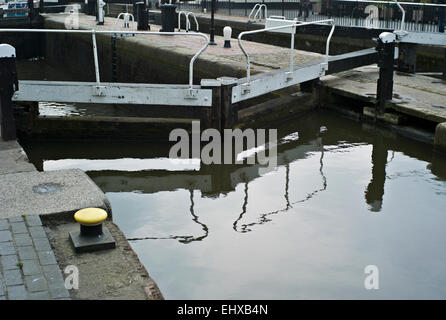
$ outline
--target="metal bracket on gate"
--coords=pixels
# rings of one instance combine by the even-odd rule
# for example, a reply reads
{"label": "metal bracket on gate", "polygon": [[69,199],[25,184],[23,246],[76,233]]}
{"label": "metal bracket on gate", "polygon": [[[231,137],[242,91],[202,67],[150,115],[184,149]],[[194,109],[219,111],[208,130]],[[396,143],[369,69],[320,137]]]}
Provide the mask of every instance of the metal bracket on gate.
{"label": "metal bracket on gate", "polygon": [[93,87],[93,95],[96,96],[105,96],[105,91],[106,87],[105,86],[101,86],[97,85]]}
{"label": "metal bracket on gate", "polygon": [[187,91],[186,89],[185,95],[185,99],[197,99],[198,91],[199,90],[193,89],[188,89]]}
{"label": "metal bracket on gate", "polygon": [[241,92],[242,95],[247,94],[251,92],[250,83],[245,83],[241,85],[242,89]]}

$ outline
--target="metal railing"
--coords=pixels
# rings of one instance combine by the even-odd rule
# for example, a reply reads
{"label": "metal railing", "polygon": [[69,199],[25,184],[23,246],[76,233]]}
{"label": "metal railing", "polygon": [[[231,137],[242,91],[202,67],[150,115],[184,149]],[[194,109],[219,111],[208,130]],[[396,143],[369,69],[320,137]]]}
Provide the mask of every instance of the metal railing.
{"label": "metal railing", "polygon": [[250,83],[251,73],[251,63],[249,55],[246,50],[243,46],[241,41],[243,36],[253,34],[271,31],[276,31],[292,27],[294,29],[291,33],[290,58],[289,72],[293,74],[294,62],[294,50],[295,28],[298,27],[315,24],[323,24],[330,23],[332,27],[326,41],[325,62],[328,68],[329,44],[333,34],[335,28],[334,19],[328,19],[322,20],[310,22],[305,22],[301,23],[297,21],[289,24],[276,27],[267,28],[249,31],[245,31],[240,33],[238,37],[238,43],[240,48],[245,56],[247,64],[247,77],[246,75],[248,85]]}
{"label": "metal railing", "polygon": [[[446,4],[421,3],[409,2],[399,2],[398,4],[392,0],[388,1],[330,0],[311,1],[309,6],[308,1],[292,0],[265,0],[261,2],[268,6],[268,14],[284,16],[290,20],[297,18],[306,22],[327,19],[334,19],[336,26],[359,27],[367,27],[369,20],[368,15],[365,10],[367,6],[375,6],[378,10],[378,18],[372,27],[381,29],[396,30],[402,28],[407,31],[422,32],[444,32],[446,15]],[[216,0],[216,14],[223,14],[248,17],[252,9],[260,1],[256,0]],[[211,0],[204,0],[177,4],[180,9],[185,10],[203,11],[205,7],[209,13]],[[400,10],[404,8],[404,13]]]}
{"label": "metal railing", "polygon": [[[64,33],[87,34],[91,34],[92,38],[92,45],[94,61],[96,85],[99,89],[101,83],[99,69],[99,68],[96,39],[96,34],[107,34],[116,35],[117,31],[115,30],[112,31],[108,30],[107,31],[101,30],[79,30],[57,29],[0,29],[0,33],[24,33],[22,32],[30,33]],[[158,35],[181,36],[189,36],[200,37],[205,39],[205,44],[201,48],[191,59],[189,65],[189,81],[188,85],[191,90],[193,89],[193,68],[195,60],[199,57],[202,52],[205,51],[208,46],[209,40],[208,36],[202,33],[189,33],[167,32],[138,31],[119,31],[119,34],[138,35]]]}
{"label": "metal railing", "polygon": [[191,25],[190,21],[189,16],[191,16],[195,19],[194,20],[196,27],[196,32],[199,32],[199,24],[197,19],[195,13],[191,12],[179,11],[178,14],[178,31],[181,31],[181,16],[184,15],[185,19],[185,31],[188,32],[191,30]]}
{"label": "metal railing", "polygon": [[252,21],[255,22],[257,19],[257,17],[258,15],[260,20],[261,18],[262,7],[264,9],[263,14],[264,12],[264,19],[266,19],[268,17],[267,12],[267,6],[264,4],[257,3],[251,11],[248,17],[248,23],[249,21],[250,23],[252,14],[254,13],[254,16]]}
{"label": "metal railing", "polygon": [[[120,21],[121,17],[123,20],[123,21],[119,31],[128,30],[132,30],[130,29],[136,30],[134,15],[127,12],[123,12],[118,15],[114,24],[113,29],[118,31],[117,26]],[[122,36],[124,36],[120,34],[122,33],[119,34]],[[130,23],[131,21],[131,25]]]}

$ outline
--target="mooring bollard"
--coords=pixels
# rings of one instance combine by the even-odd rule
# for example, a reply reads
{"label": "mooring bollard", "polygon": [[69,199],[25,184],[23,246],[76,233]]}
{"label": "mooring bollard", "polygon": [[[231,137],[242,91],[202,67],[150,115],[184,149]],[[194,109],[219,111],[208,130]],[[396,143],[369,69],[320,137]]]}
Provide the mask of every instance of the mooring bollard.
{"label": "mooring bollard", "polygon": [[11,99],[15,91],[18,91],[18,82],[15,59],[16,55],[15,48],[8,44],[0,44],[0,116],[1,136],[5,141],[10,140],[16,140],[16,128],[13,113],[13,108]]}
{"label": "mooring bollard", "polygon": [[385,108],[386,100],[391,100],[393,95],[393,76],[394,70],[395,50],[396,34],[388,32],[384,32],[380,34],[378,40],[378,44],[376,48],[378,52],[378,56],[379,78],[377,83],[376,106],[376,113],[385,113]]}
{"label": "mooring bollard", "polygon": [[97,14],[96,10],[97,6],[97,0],[88,0],[86,10],[87,15],[95,15]]}
{"label": "mooring bollard", "polygon": [[103,25],[104,23],[104,10],[105,2],[101,0],[97,0],[97,18],[98,22],[97,25]]}
{"label": "mooring bollard", "polygon": [[161,7],[161,13],[162,27],[161,32],[173,32],[175,31],[176,19],[176,11],[175,11],[177,6],[172,4],[162,4]]}
{"label": "mooring bollard", "polygon": [[226,26],[223,28],[224,42],[224,48],[231,48],[231,43],[230,43],[232,32],[232,28],[228,26]]}
{"label": "mooring bollard", "polygon": [[145,2],[137,2],[136,4],[135,2],[136,8],[137,30],[146,31],[146,30],[150,30],[148,23],[148,12],[147,7]]}
{"label": "mooring bollard", "polygon": [[115,248],[116,246],[115,242],[109,230],[103,225],[103,221],[107,219],[107,213],[105,210],[98,208],[86,208],[75,212],[74,218],[80,225],[80,231],[76,232],[70,232],[69,234],[76,252],[87,252]]}

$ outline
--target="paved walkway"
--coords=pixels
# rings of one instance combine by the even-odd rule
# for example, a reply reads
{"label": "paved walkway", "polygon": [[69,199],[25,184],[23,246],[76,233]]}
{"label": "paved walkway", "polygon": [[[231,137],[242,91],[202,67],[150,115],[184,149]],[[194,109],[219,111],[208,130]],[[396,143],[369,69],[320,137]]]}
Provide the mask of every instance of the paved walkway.
{"label": "paved walkway", "polygon": [[[446,91],[445,82],[441,80],[416,74],[411,74],[395,72],[394,77],[394,85],[393,98],[390,102],[391,107],[399,112],[430,121],[440,123],[446,121],[446,102],[445,104]],[[323,86],[329,87],[329,89],[342,95],[351,97],[372,103],[376,101],[376,86],[379,75],[379,68],[375,65],[361,67],[333,75],[326,76],[321,78]]]}
{"label": "paved walkway", "polygon": [[70,295],[68,291],[65,287],[65,282],[46,234],[44,230],[39,216],[35,215],[30,216],[16,217],[0,220],[0,300],[36,300],[59,299],[69,299]]}

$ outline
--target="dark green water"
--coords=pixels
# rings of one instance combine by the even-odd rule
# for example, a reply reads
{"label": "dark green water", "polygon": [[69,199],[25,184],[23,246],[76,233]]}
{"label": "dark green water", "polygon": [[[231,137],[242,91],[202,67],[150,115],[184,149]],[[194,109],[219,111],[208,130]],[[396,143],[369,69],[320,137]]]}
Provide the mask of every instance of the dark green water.
{"label": "dark green water", "polygon": [[[126,235],[139,257],[168,299],[314,299],[446,298],[446,159],[433,155],[431,147],[396,136],[387,131],[345,119],[329,112],[314,112],[279,129],[282,136],[298,132],[299,139],[279,145],[277,170],[260,176],[256,165],[235,166],[191,164],[177,167],[168,158],[168,146],[144,143],[94,143],[90,142],[28,143],[25,148],[31,160],[39,169],[50,170],[77,167],[84,169],[106,194],[113,206],[113,219]],[[379,290],[365,290],[366,265],[376,265],[379,269]]]}
{"label": "dark green water", "polygon": [[[258,166],[203,165],[198,162],[178,165],[168,159],[169,146],[164,144],[96,142],[26,142],[24,146],[29,157],[39,170],[83,168],[106,194],[113,206],[113,219],[123,231],[143,263],[167,299],[382,299],[393,298],[446,299],[446,159],[434,155],[430,146],[396,136],[388,131],[345,119],[329,112],[315,112],[277,128],[281,137],[298,132],[299,139],[282,141],[278,148],[278,168],[274,171],[260,176]],[[53,115],[121,115],[123,111],[135,114],[136,107],[125,110],[112,107],[41,104],[41,113]],[[42,62],[19,62],[19,79],[86,80],[81,75],[61,74],[61,68],[53,68]],[[373,264],[379,268],[379,290],[366,290],[364,268]]]}

